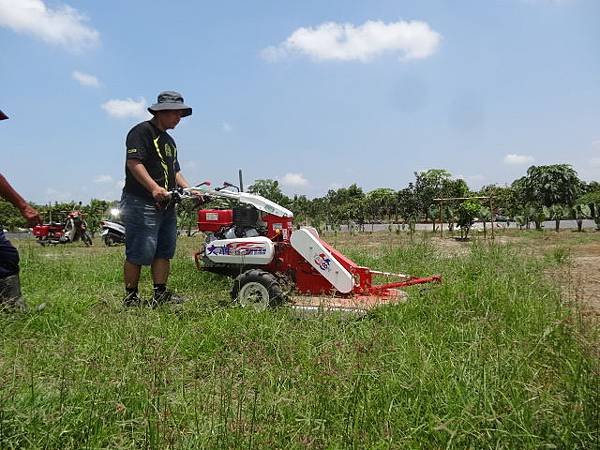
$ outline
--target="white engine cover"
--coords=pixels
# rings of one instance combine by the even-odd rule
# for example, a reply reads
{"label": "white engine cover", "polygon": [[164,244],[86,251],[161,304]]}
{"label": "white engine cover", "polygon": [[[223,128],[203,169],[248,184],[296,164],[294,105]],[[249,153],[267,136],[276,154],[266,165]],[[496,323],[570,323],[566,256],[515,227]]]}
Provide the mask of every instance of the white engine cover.
{"label": "white engine cover", "polygon": [[206,244],[205,251],[205,256],[210,260],[216,263],[256,265],[265,265],[270,263],[274,256],[274,243],[268,238],[261,235],[256,237],[214,240]]}
{"label": "white engine cover", "polygon": [[206,186],[195,186],[197,187],[186,188],[186,190],[190,192],[195,191],[210,197],[219,198],[224,198],[236,200],[242,203],[248,204],[253,206],[260,211],[280,217],[293,217],[293,213],[291,211],[276,203],[259,195],[246,192],[236,192],[226,189],[216,190]]}

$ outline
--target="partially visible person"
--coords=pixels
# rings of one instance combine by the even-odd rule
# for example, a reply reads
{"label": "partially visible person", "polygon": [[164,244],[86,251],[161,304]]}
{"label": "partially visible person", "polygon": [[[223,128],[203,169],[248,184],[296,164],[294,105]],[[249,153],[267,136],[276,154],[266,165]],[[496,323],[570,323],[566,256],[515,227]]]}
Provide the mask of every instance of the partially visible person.
{"label": "partially visible person", "polygon": [[[6,237],[2,228],[0,225],[0,310],[22,310],[26,309],[26,304],[21,294],[19,271],[19,254],[17,250]],[[27,221],[29,225],[35,225],[41,222],[41,220],[38,212],[28,204],[10,184],[2,174],[0,174],[0,196],[8,201],[18,208],[21,214]],[[0,109],[0,120],[9,119]]]}
{"label": "partially visible person", "polygon": [[138,285],[142,266],[150,266],[153,283],[153,297],[149,302],[153,307],[165,303],[181,303],[184,299],[166,288],[170,269],[170,261],[174,256],[176,244],[176,215],[175,206],[169,202],[170,196],[169,192],[178,187],[187,188],[189,184],[180,171],[177,148],[174,140],[166,131],[176,127],[182,117],[186,117],[192,114],[192,108],[184,104],[181,94],[171,91],[165,91],[158,95],[157,103],[149,107],[148,111],[153,115],[153,119],[138,124],[129,131],[126,140],[125,184],[121,201],[121,212],[126,231],[126,258],[124,264],[125,297],[123,301],[124,306],[138,306],[143,303],[138,295]]}

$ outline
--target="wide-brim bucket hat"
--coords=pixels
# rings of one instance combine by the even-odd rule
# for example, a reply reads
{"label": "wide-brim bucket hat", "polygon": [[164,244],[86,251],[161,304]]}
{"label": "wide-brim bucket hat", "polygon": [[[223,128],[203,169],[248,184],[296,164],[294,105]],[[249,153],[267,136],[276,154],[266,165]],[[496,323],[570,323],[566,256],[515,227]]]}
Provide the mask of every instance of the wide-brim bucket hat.
{"label": "wide-brim bucket hat", "polygon": [[0,110],[0,120],[3,120],[8,119],[8,116],[5,114]]}
{"label": "wide-brim bucket hat", "polygon": [[173,110],[182,110],[182,117],[186,117],[192,114],[192,108],[184,104],[184,100],[181,94],[177,92],[173,91],[164,91],[159,94],[157,98],[157,102],[148,108],[148,110],[152,115],[158,111]]}

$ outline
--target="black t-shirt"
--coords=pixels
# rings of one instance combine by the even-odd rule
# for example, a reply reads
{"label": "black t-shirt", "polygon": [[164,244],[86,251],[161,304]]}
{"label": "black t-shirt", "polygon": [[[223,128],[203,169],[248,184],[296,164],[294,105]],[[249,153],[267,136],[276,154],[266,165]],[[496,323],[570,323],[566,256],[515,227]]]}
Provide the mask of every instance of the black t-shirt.
{"label": "black t-shirt", "polygon": [[[136,159],[141,161],[150,175],[156,182],[160,186],[168,190],[176,189],[175,174],[181,170],[177,158],[177,150],[175,142],[169,134],[159,129],[150,121],[145,121],[132,128],[126,137],[127,160]],[[137,181],[126,165],[126,174],[124,191],[142,197],[152,200],[152,194]]]}

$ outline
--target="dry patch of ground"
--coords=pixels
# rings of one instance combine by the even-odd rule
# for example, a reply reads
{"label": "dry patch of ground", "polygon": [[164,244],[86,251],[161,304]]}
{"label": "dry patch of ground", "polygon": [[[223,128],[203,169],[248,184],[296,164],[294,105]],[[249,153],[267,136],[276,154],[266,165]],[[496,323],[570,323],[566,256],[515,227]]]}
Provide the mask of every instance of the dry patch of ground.
{"label": "dry patch of ground", "polygon": [[581,305],[583,314],[594,316],[597,320],[600,319],[600,256],[582,256],[574,258],[572,265],[572,275],[575,297]]}
{"label": "dry patch of ground", "polygon": [[565,290],[569,299],[577,301],[581,308],[582,315],[593,318],[596,321],[600,321],[600,240],[592,242],[590,242],[572,247],[572,259],[569,270],[570,274],[570,287],[568,284]]}

